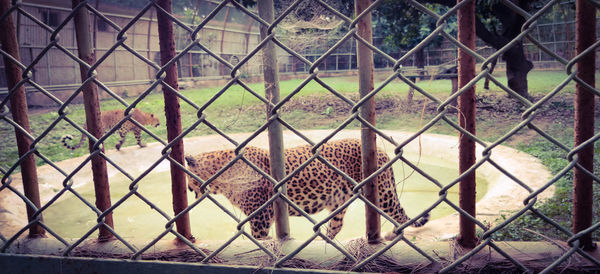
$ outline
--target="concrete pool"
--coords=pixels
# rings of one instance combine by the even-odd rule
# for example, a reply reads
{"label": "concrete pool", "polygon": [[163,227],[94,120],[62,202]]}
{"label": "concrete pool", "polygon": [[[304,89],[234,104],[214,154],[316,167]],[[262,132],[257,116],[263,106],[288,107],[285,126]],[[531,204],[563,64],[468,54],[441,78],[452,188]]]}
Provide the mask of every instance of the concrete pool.
{"label": "concrete pool", "polygon": [[[504,212],[522,208],[522,201],[529,193],[489,164],[485,164],[477,170],[478,178],[477,194],[479,219],[492,222]],[[443,184],[448,184],[458,176],[457,139],[451,136],[425,134],[408,145],[404,151],[405,157]],[[166,219],[134,194],[114,211],[115,229],[125,239],[139,238],[152,239],[165,230]],[[44,212],[44,222],[63,238],[80,238],[96,224],[96,214],[72,194],[67,192]],[[397,162],[393,167],[401,203],[409,216],[414,216],[439,199],[439,188],[404,164]],[[235,235],[237,223],[209,200],[205,200],[190,212],[192,232],[197,239],[226,240]],[[534,157],[510,148],[500,146],[494,149],[492,158],[534,190],[544,184],[551,175]],[[454,237],[458,231],[458,215],[449,205],[442,203],[432,211],[432,220],[422,228],[407,228],[405,235],[419,239],[438,240]],[[148,199],[169,216],[173,215],[171,207],[169,164],[164,160],[157,168],[139,182],[138,192]],[[159,159],[162,145],[156,143],[144,148],[130,147],[117,151],[108,151],[107,155],[133,176],[137,176]],[[349,208],[344,220],[345,225],[335,240],[345,240],[364,236],[365,230],[364,203],[356,201]],[[207,151],[232,148],[225,139],[219,136],[202,136],[185,139],[186,154],[194,154]],[[42,201],[46,202],[61,189],[64,177],[50,167],[39,167]],[[25,225],[24,205],[14,194],[12,199],[0,197],[0,204],[12,214],[0,214],[0,219],[15,227]],[[130,180],[110,166],[111,196],[113,203],[129,192]],[[94,199],[89,168],[85,167],[74,178],[74,189],[93,204]],[[296,239],[306,239],[312,235],[312,223],[302,217],[290,217],[291,234]],[[286,147],[290,147],[305,144],[304,140],[286,131],[284,138]],[[245,218],[240,210],[232,206],[224,196],[215,195],[216,199],[241,219]],[[83,159],[70,159],[57,164],[68,171],[73,170]],[[330,132],[317,130],[303,132],[315,142],[323,138]],[[333,139],[350,138],[359,138],[360,132],[356,130],[339,132]],[[262,133],[250,145],[267,148],[267,137]],[[387,131],[397,142],[406,139],[410,133]],[[458,185],[449,190],[448,200],[458,204]],[[394,149],[391,144],[382,142],[380,137],[378,143],[391,157]],[[383,219],[382,235],[394,228]],[[321,220],[330,213],[325,211],[312,216],[317,220]],[[239,142],[249,134],[232,134],[232,138]],[[542,193],[541,198],[551,196],[552,188]],[[188,203],[194,202],[194,194],[188,193]],[[269,235],[274,235],[273,227]],[[6,217],[11,217],[9,222]]]}

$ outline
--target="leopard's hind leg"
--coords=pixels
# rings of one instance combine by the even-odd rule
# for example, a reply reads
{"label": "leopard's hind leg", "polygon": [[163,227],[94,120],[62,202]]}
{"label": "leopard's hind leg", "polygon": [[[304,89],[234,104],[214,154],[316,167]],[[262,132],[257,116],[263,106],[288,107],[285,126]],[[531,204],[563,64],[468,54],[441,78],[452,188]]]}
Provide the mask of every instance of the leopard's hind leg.
{"label": "leopard's hind leg", "polygon": [[[345,214],[347,210],[347,206],[346,208],[344,208],[339,212],[331,219],[329,221],[326,234],[329,238],[333,239],[340,231],[343,225],[343,219]],[[337,209],[338,206],[336,204],[335,208],[331,209],[332,212]]]}
{"label": "leopard's hind leg", "polygon": [[[334,212],[350,198],[349,193],[346,193],[341,189],[348,186],[339,186],[338,184],[337,189],[334,185],[334,189],[331,194],[330,200],[326,203],[326,207],[330,212]],[[343,219],[345,214],[347,210],[347,207],[345,207],[329,220],[329,222],[326,235],[332,239],[339,233],[343,225]]]}
{"label": "leopard's hind leg", "polygon": [[120,140],[115,146],[116,149],[119,150],[125,141],[126,136],[128,131],[121,129],[118,130],[120,136]]}

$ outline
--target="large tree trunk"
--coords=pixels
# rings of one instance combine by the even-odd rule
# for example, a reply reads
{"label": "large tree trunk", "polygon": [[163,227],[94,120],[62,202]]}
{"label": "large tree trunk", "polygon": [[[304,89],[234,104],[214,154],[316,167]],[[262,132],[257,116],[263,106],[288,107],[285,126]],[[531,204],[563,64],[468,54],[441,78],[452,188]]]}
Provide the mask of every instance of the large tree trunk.
{"label": "large tree trunk", "polygon": [[521,41],[507,51],[503,56],[503,58],[506,62],[506,73],[508,81],[508,86],[517,93],[525,98],[529,98],[527,78],[528,73],[533,67],[533,63],[527,60],[523,49],[522,42]]}
{"label": "large tree trunk", "polygon": [[[521,33],[521,28],[525,22],[525,18],[521,16],[503,4],[498,3],[493,6],[493,12],[502,23],[502,35],[493,34],[482,24],[477,26],[478,37],[481,32],[480,38],[498,50],[509,43]],[[533,67],[533,63],[526,59],[522,41],[518,41],[507,51],[502,56],[506,63],[506,73],[508,81],[508,87],[525,98],[529,98],[527,82],[527,74]],[[529,2],[526,0],[510,0],[526,11],[530,10]],[[483,32],[487,32],[492,35],[484,35]]]}
{"label": "large tree trunk", "polygon": [[[533,64],[528,60],[527,60],[525,55],[522,41],[518,41],[508,51],[503,54],[503,58],[506,62],[506,73],[508,81],[508,86],[517,93],[522,96],[528,98],[529,96],[527,84],[527,73],[533,68]],[[525,18],[521,16],[503,4],[498,3],[493,6],[494,13],[502,23],[502,32],[501,37],[506,40],[498,45],[497,49],[504,46],[509,43],[521,33],[521,28],[525,22]],[[530,10],[529,1],[525,0],[510,0],[513,2],[524,10],[526,11]]]}

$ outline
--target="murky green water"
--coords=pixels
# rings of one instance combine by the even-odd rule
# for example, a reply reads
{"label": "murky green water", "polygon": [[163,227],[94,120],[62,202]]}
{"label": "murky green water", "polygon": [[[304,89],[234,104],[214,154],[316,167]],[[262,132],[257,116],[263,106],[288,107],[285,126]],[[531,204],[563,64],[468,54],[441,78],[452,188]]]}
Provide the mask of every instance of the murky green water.
{"label": "murky green water", "polygon": [[[158,236],[165,229],[166,219],[134,194],[114,211],[114,219],[115,229],[122,237],[148,239]],[[67,238],[80,238],[96,224],[96,214],[71,193],[66,193],[44,213],[45,222],[60,235]],[[438,200],[439,188],[404,164],[396,163],[394,169],[401,203],[409,216],[414,216]],[[190,212],[192,233],[198,239],[227,239],[235,234],[236,222],[209,200],[205,200]],[[173,216],[172,208],[170,178],[169,172],[151,173],[140,182],[137,192],[145,197],[166,214]],[[443,184],[448,184],[458,176],[457,167],[451,163],[437,158],[422,158],[408,157],[430,175]],[[365,230],[364,203],[358,200],[349,207],[344,219],[345,226],[335,239],[339,240],[363,236]],[[297,239],[304,239],[312,235],[312,224],[303,217],[291,217],[290,222],[292,236]],[[111,178],[111,195],[113,204],[128,193],[130,181],[120,174]],[[439,218],[455,212],[451,207],[443,203],[433,210],[432,217]],[[74,188],[89,201],[93,203],[95,199],[92,184]],[[223,195],[213,196],[241,219],[246,218],[239,209],[233,207]],[[487,190],[487,182],[482,178],[478,178],[477,199],[481,199]],[[458,204],[458,185],[450,189],[448,199]],[[383,219],[382,229],[384,233],[392,229],[392,225]],[[325,211],[312,216],[317,220],[323,219],[329,213]],[[194,195],[188,192],[188,199],[190,203],[195,200]],[[274,235],[274,227],[269,235]]]}

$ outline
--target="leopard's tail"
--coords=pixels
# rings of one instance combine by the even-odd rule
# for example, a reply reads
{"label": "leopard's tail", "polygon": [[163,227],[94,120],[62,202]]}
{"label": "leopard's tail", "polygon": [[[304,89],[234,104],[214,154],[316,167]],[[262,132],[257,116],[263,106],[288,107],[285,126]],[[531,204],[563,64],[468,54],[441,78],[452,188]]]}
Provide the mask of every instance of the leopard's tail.
{"label": "leopard's tail", "polygon": [[74,139],[73,138],[71,135],[66,135],[61,137],[61,141],[65,147],[71,150],[73,150],[77,149],[82,146],[85,140],[85,136],[86,135],[82,134],[81,138],[78,144],[72,146],[67,142]]}
{"label": "leopard's tail", "polygon": [[430,217],[430,216],[429,212],[427,212],[417,220],[414,222],[412,224],[413,227],[420,227],[424,225],[429,221]]}
{"label": "leopard's tail", "polygon": [[[430,216],[429,212],[427,212],[417,220],[410,225],[414,227],[419,227],[423,226],[429,221],[430,217]],[[399,235],[394,232],[395,231],[389,231],[384,237],[385,240],[390,241],[394,239]],[[408,216],[405,216],[407,222],[411,220]]]}

